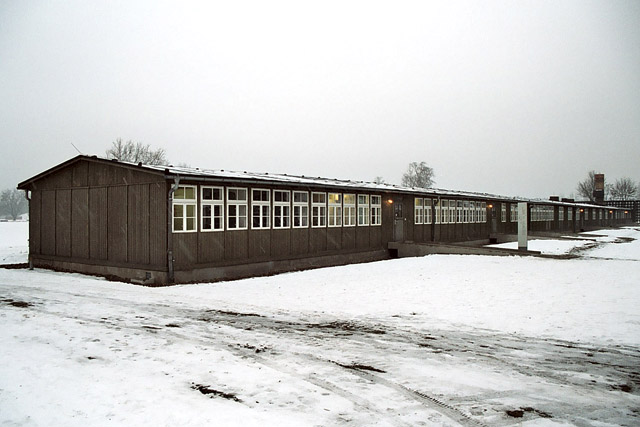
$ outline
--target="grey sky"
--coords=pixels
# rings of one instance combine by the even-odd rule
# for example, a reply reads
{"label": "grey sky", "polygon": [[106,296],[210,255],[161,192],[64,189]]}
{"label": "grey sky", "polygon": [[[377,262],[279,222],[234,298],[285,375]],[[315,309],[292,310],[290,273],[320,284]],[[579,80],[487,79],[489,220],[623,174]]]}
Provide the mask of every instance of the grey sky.
{"label": "grey sky", "polygon": [[259,1],[186,2],[134,1],[0,1],[0,178],[6,188],[77,154],[71,143],[87,154],[102,154],[118,136],[165,148],[171,161],[199,167],[370,180],[379,175],[396,184],[409,162],[424,160],[436,170],[436,187],[536,197],[569,196],[591,168],[606,174],[608,181],[625,176],[640,181],[640,1],[349,2]]}

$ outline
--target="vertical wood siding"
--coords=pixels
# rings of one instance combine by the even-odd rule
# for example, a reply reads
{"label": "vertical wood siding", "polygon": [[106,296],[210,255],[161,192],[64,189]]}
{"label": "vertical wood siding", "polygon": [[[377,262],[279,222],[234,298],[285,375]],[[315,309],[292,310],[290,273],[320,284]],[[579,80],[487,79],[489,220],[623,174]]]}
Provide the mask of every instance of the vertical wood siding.
{"label": "vertical wood siding", "polygon": [[167,183],[163,182],[149,184],[149,228],[148,232],[149,236],[149,262],[151,265],[160,266],[166,265],[167,261],[167,198],[168,190]]}
{"label": "vertical wood siding", "polygon": [[225,241],[224,232],[205,232],[198,235],[198,263],[209,263],[220,262],[224,260],[225,253],[224,242]]}
{"label": "vertical wood siding", "polygon": [[225,232],[225,260],[240,260],[249,258],[248,245],[248,235],[249,231],[245,230],[240,231],[235,231]]}
{"label": "vertical wood siding", "polygon": [[128,261],[137,264],[149,264],[149,201],[149,185],[140,184],[128,186],[128,206],[127,243]]}
{"label": "vertical wood siding", "polygon": [[56,250],[55,252],[57,256],[62,256],[67,257],[71,256],[71,190],[66,189],[64,190],[57,190],[56,193],[55,214],[56,220],[55,234]]}
{"label": "vertical wood siding", "polygon": [[[270,256],[278,258],[286,257],[292,254],[291,249],[291,229],[284,230],[271,230],[270,239],[271,237],[270,248]],[[266,243],[269,245],[269,242]]]}
{"label": "vertical wood siding", "polygon": [[56,253],[56,206],[56,194],[55,190],[46,190],[42,192],[41,237],[42,241],[41,246],[43,255],[55,255]]}
{"label": "vertical wood siding", "polygon": [[108,248],[108,259],[113,262],[127,262],[128,258],[127,232],[128,220],[127,216],[128,212],[127,205],[128,200],[127,195],[127,186],[113,186],[108,188],[108,199],[107,203],[108,209],[108,216],[107,220],[108,232],[107,236]]}
{"label": "vertical wood siding", "polygon": [[108,210],[107,199],[107,187],[89,188],[89,233],[90,237],[89,246],[89,255],[91,259],[104,260],[108,259],[108,245],[107,238],[108,234],[107,219]]}
{"label": "vertical wood siding", "polygon": [[31,254],[41,254],[41,222],[42,200],[42,191],[36,191],[31,193],[31,200],[29,204],[29,249]]}
{"label": "vertical wood siding", "polygon": [[291,252],[295,254],[308,254],[310,247],[310,232],[308,228],[306,229],[293,229],[291,232]]}
{"label": "vertical wood siding", "polygon": [[89,230],[89,190],[86,188],[77,188],[72,190],[71,205],[71,234],[72,238],[71,245],[71,255],[75,258],[89,258],[89,241],[90,237]]}

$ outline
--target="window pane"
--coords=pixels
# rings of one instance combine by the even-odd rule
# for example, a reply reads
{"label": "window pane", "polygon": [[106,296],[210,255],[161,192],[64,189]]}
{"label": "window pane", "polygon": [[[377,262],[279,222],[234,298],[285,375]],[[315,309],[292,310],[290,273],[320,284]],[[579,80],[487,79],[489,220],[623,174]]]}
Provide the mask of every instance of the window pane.
{"label": "window pane", "polygon": [[212,200],[213,198],[213,189],[205,187],[203,187],[202,190],[202,199],[205,200]]}
{"label": "window pane", "polygon": [[326,193],[313,193],[312,196],[312,202],[315,203],[326,203]]}
{"label": "window pane", "polygon": [[195,217],[195,205],[191,204],[187,205],[186,204],[187,212],[187,217]]}
{"label": "window pane", "polygon": [[181,217],[175,217],[174,220],[174,230],[178,231],[182,231],[183,229],[183,218]]}
{"label": "window pane", "polygon": [[174,217],[182,217],[183,215],[183,205],[179,204],[175,204],[173,213]]}
{"label": "window pane", "polygon": [[307,203],[308,201],[308,193],[306,192],[294,192],[294,202],[301,203]]}

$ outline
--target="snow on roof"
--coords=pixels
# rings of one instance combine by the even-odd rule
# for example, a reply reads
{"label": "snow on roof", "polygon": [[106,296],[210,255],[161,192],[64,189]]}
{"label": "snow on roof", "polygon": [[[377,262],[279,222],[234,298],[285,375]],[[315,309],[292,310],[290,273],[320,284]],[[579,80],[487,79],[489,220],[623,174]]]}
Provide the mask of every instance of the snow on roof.
{"label": "snow on roof", "polygon": [[531,204],[539,204],[589,207],[613,209],[623,209],[618,207],[598,205],[582,202],[553,201],[546,199],[537,199],[518,196],[506,196],[486,193],[451,190],[436,188],[429,188],[407,187],[394,184],[347,180],[318,177],[313,177],[282,174],[262,173],[207,169],[168,165],[148,165],[111,159],[93,155],[80,155],[20,184],[19,187],[49,172],[80,158],[117,163],[162,173],[168,178],[179,176],[186,178],[242,182],[243,181],[263,181],[273,183],[289,184],[299,186],[320,186],[360,190],[388,192],[398,192],[416,195],[448,197],[460,197],[472,199],[493,200],[516,202],[527,202]]}
{"label": "snow on roof", "polygon": [[484,193],[449,190],[437,188],[430,188],[408,187],[394,184],[347,180],[321,177],[314,177],[284,174],[262,173],[249,172],[245,171],[241,172],[237,171],[204,169],[197,168],[156,165],[143,165],[147,168],[162,171],[168,176],[176,176],[228,180],[242,180],[263,181],[310,186],[323,186],[393,192],[403,192],[415,194],[466,197],[471,198],[513,200],[524,200],[526,199]]}

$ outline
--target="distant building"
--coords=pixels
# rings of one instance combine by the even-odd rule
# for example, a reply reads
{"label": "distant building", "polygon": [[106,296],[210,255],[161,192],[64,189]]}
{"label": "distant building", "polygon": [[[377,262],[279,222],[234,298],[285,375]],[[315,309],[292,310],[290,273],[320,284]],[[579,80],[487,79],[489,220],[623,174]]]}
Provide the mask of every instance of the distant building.
{"label": "distant building", "polygon": [[392,242],[488,242],[491,236],[517,233],[517,202],[528,202],[528,227],[531,232],[569,232],[628,223],[631,217],[623,209],[569,201],[534,200],[477,193],[432,189],[406,188],[394,185],[298,176],[203,170],[168,166],[149,166],[80,155],[18,184],[29,196],[29,257],[34,266],[110,276],[148,285],[218,280],[269,274],[300,269],[385,259],[393,256]]}
{"label": "distant building", "polygon": [[625,209],[627,211],[631,214],[632,221],[636,223],[640,223],[640,200],[608,200],[605,202],[608,206],[612,206]]}

